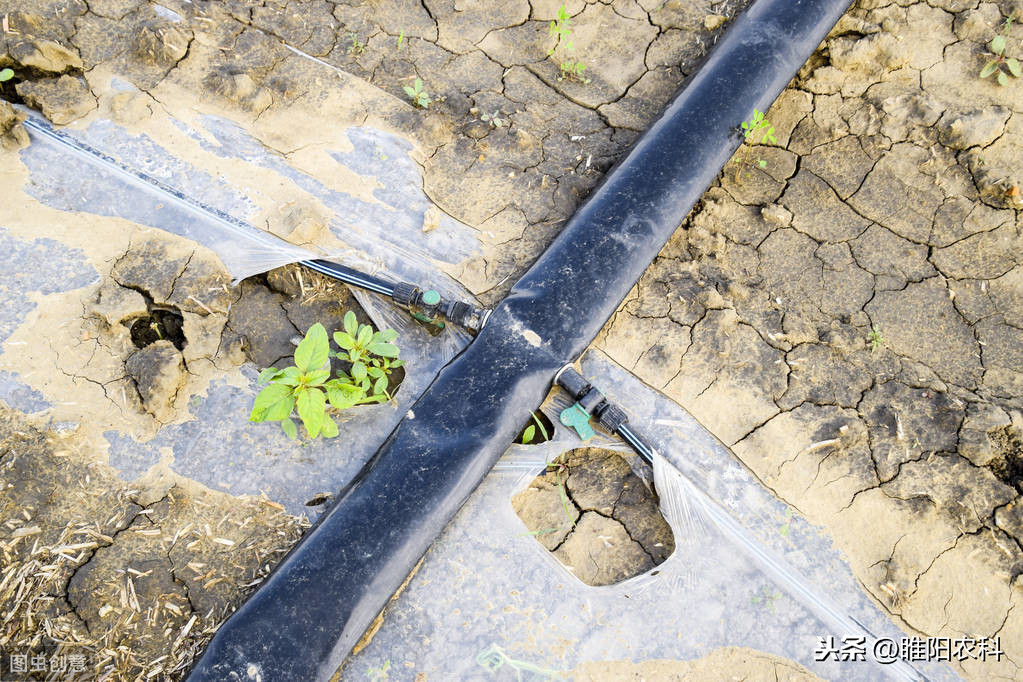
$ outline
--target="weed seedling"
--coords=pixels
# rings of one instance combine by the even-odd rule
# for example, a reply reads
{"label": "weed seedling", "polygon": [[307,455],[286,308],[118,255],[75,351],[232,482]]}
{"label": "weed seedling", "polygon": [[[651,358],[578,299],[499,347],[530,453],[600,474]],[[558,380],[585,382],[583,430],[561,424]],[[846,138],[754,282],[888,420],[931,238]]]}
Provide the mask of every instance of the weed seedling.
{"label": "weed seedling", "polygon": [[[996,81],[1001,87],[1008,84],[1010,75],[1016,78],[1023,76],[1023,69],[1016,58],[1006,58],[1005,53],[1008,33],[1015,15],[1014,11],[1006,21],[1002,32],[994,37],[988,44],[989,51],[984,54],[990,57],[978,76],[983,79],[997,73]],[[1001,69],[1004,65],[1005,70]]]}
{"label": "weed seedling", "polygon": [[785,516],[785,523],[779,527],[779,532],[783,537],[788,538],[791,530],[791,526],[793,515],[792,509],[786,509]]}
{"label": "weed seedling", "polygon": [[874,325],[867,336],[867,340],[870,344],[871,352],[875,352],[881,348],[884,342],[880,328]]}
{"label": "weed seedling", "polygon": [[[351,311],[344,318],[345,331],[335,333],[334,340],[342,350],[338,352],[331,351],[327,333],[322,324],[317,323],[310,328],[295,350],[293,366],[281,369],[271,367],[260,372],[258,382],[268,384],[257,396],[249,418],[252,422],[279,421],[284,432],[292,439],[298,438],[298,429],[292,417],[296,411],[309,437],[314,439],[320,435],[329,438],[338,436],[338,426],[327,411],[346,409],[356,405],[386,402],[390,397],[387,392],[388,380],[393,369],[402,366],[397,346],[392,343],[398,335],[393,329],[375,332],[367,325],[360,325]],[[348,363],[349,369],[332,378],[329,361],[332,356]]]}
{"label": "weed seedling", "polygon": [[781,598],[781,593],[764,585],[761,590],[761,594],[753,596],[751,599],[751,603],[755,605],[764,605],[774,612],[774,602]]}
{"label": "weed seedling", "polygon": [[484,114],[479,118],[485,122],[489,122],[493,127],[498,128],[502,127],[508,121],[499,117],[500,111],[496,111],[489,114]]}
{"label": "weed seedling", "polygon": [[[550,22],[549,29],[549,35],[556,38],[556,42],[547,52],[548,56],[553,58],[560,47],[562,54],[574,51],[574,43],[571,38],[571,19],[564,4],[558,8],[557,19]],[[574,80],[586,84],[591,81],[583,75],[586,67],[578,58],[565,55],[563,59],[559,61],[560,79]]]}
{"label": "weed seedling", "polygon": [[430,95],[424,90],[421,78],[416,78],[412,87],[408,86],[404,86],[404,90],[407,95],[415,106],[425,109],[428,109],[432,101]]}
{"label": "weed seedling", "polygon": [[[735,178],[739,183],[741,170],[747,166],[752,147],[757,144],[777,144],[774,127],[766,118],[765,114],[755,108],[750,120],[741,122],[741,127],[744,132],[744,141],[746,146],[742,161],[738,165]],[[767,168],[767,161],[758,158],[757,163],[760,168]]]}
{"label": "weed seedling", "polygon": [[360,41],[358,35],[352,31],[348,37],[351,43],[347,50],[347,55],[359,55],[364,51],[365,45]]}
{"label": "weed seedling", "polygon": [[522,434],[521,439],[521,444],[530,444],[535,437],[537,428],[538,427],[543,438],[541,442],[545,442],[550,439],[549,435],[544,425],[535,412],[531,413],[531,417],[534,423],[526,427]]}
{"label": "weed seedling", "polygon": [[402,47],[405,35],[405,34],[404,30],[402,30],[399,35],[397,42],[396,51],[400,51]]}
{"label": "weed seedling", "polygon": [[15,75],[13,70],[9,68],[5,68],[0,71],[0,83],[2,83],[11,80]]}

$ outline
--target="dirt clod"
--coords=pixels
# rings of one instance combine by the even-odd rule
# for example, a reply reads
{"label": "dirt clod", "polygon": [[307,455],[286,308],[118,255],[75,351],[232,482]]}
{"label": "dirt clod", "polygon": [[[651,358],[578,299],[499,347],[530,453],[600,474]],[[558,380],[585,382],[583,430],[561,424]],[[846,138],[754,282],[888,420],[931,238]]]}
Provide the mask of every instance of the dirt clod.
{"label": "dirt clod", "polygon": [[663,562],[674,550],[674,538],[668,525],[659,512],[656,497],[632,471],[627,462],[615,452],[596,448],[583,448],[566,453],[558,458],[524,490],[513,497],[512,503],[517,513],[536,538],[584,583],[594,585],[610,585],[642,573]]}
{"label": "dirt clod", "polygon": [[146,411],[161,421],[170,421],[174,415],[174,400],[185,379],[185,365],[181,354],[171,341],[166,339],[156,341],[146,346],[127,359],[125,368],[129,376],[134,380]]}
{"label": "dirt clod", "polygon": [[44,79],[19,83],[16,87],[17,92],[29,106],[38,109],[52,122],[59,125],[67,124],[83,116],[97,107],[97,100],[83,80],[75,76],[63,75],[58,78]]}

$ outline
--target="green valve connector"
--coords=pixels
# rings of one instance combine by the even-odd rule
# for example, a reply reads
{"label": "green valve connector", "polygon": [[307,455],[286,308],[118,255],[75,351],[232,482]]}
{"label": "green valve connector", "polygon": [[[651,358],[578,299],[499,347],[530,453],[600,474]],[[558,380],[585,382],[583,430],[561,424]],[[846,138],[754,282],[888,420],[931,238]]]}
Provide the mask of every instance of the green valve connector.
{"label": "green valve connector", "polygon": [[441,299],[439,292],[431,289],[423,292],[422,297],[422,304],[430,306],[437,305]]}
{"label": "green valve connector", "polygon": [[582,441],[586,441],[592,438],[596,435],[594,430],[589,424],[590,416],[582,406],[577,402],[560,413],[559,420],[562,424],[575,430]]}

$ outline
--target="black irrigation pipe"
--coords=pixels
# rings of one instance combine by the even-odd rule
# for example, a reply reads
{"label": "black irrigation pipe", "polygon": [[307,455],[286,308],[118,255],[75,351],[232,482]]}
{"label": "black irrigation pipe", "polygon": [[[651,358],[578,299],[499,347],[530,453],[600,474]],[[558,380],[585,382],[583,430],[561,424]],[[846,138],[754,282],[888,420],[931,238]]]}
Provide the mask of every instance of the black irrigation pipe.
{"label": "black irrigation pipe", "polygon": [[849,0],[758,0],[732,24],[695,75],[572,217],[548,249],[497,306],[475,340],[437,377],[357,477],[340,493],[334,505],[300,541],[261,586],[219,630],[190,674],[190,681],[258,680],[268,681],[329,680],[444,527],[519,433],[522,413],[541,402],[557,372],[586,349],[743,140],[737,124],[770,105],[850,5]]}

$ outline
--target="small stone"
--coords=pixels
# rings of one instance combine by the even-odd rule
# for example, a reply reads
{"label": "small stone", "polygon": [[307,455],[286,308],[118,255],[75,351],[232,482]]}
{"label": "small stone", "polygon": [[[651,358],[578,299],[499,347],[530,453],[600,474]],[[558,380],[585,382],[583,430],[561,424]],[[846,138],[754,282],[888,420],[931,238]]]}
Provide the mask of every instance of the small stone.
{"label": "small stone", "polygon": [[727,17],[720,15],[706,15],[703,20],[703,25],[706,30],[713,31],[720,27],[728,21]]}
{"label": "small stone", "polygon": [[777,226],[786,227],[792,224],[793,215],[791,211],[778,204],[771,204],[761,208],[761,216],[769,223]]}
{"label": "small stone", "polygon": [[426,233],[431,231],[439,226],[442,213],[435,205],[431,205],[424,213],[422,232]]}

